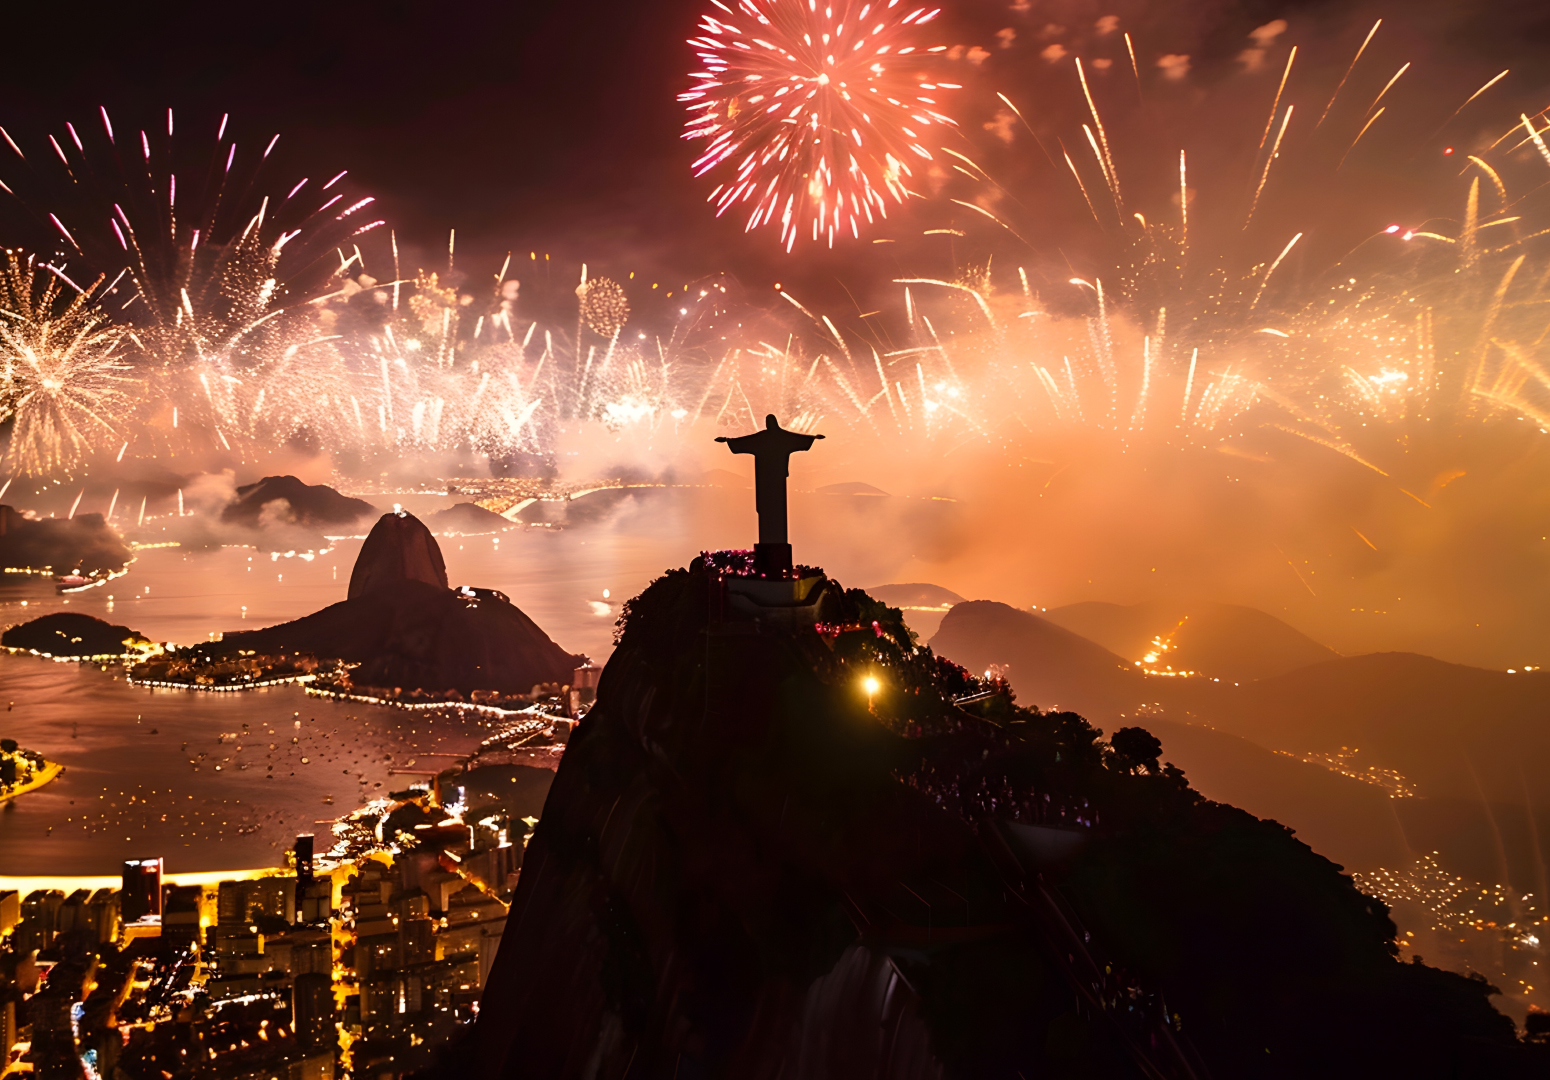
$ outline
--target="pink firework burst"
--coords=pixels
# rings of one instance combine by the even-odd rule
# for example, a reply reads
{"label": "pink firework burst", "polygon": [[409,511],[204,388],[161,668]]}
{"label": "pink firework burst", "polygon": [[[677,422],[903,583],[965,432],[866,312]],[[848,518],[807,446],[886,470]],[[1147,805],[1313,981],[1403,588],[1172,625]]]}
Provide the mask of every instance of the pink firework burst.
{"label": "pink firework burst", "polygon": [[921,44],[921,27],[935,18],[941,9],[909,8],[894,0],[858,4],[840,0],[741,0],[736,10],[711,0],[723,14],[707,14],[699,25],[703,35],[690,40],[703,67],[691,76],[699,81],[680,97],[690,112],[683,138],[709,140],[692,169],[697,177],[719,169],[732,172],[708,196],[719,216],[736,207],[748,211],[746,230],[776,224],[788,253],[803,232],[832,246],[836,235],[859,237],[861,227],[886,216],[889,201],[904,202],[912,161],[930,161],[929,128],[955,125],[938,107],[937,94],[960,86],[930,77],[946,46]]}

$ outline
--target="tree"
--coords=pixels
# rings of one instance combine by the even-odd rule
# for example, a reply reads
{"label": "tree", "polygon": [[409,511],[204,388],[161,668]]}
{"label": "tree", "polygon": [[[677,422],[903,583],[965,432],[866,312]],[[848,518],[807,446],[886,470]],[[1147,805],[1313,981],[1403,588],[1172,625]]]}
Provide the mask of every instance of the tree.
{"label": "tree", "polygon": [[1128,727],[1117,730],[1110,739],[1111,748],[1121,765],[1132,772],[1143,765],[1148,773],[1158,773],[1162,746],[1161,741],[1144,728]]}

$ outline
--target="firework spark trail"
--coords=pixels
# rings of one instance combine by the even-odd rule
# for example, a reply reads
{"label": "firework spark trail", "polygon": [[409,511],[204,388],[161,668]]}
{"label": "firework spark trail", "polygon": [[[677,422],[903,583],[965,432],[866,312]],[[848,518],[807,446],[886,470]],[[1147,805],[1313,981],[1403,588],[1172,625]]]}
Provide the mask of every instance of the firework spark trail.
{"label": "firework spark trail", "polygon": [[1080,190],[1086,204],[1095,222],[1101,222],[1090,197],[1078,171],[1068,152],[1064,152],[1064,158]]}
{"label": "firework spark trail", "polygon": [[[157,132],[139,131],[139,160],[123,158],[107,110],[100,109],[105,153],[69,124],[67,144],[48,139],[70,180],[62,195],[26,193],[21,202],[68,242],[71,257],[113,278],[94,298],[104,300],[126,282],[129,296],[119,304],[129,324],[124,359],[161,374],[145,384],[174,418],[182,411],[184,424],[162,425],[152,447],[207,443],[229,449],[228,432],[248,431],[259,410],[241,394],[263,382],[249,377],[268,368],[291,366],[292,348],[313,338],[309,304],[333,292],[344,275],[329,268],[337,243],[381,225],[359,216],[372,199],[348,200],[341,189],[317,206],[295,198],[307,181],[280,189],[289,195],[266,194],[263,164],[277,137],[270,139],[262,155],[241,156],[223,118],[205,167],[193,166],[172,139],[173,121],[168,110],[165,142]],[[30,183],[50,185],[40,169],[32,171]],[[342,172],[322,188],[325,193],[344,176]],[[69,281],[61,265],[52,270]]]}
{"label": "firework spark trail", "polygon": [[1360,58],[1382,24],[1381,18],[1376,21],[1356,53],[1336,87],[1320,118],[1314,126],[1316,132],[1329,114],[1340,92],[1344,87]]}
{"label": "firework spark trail", "polygon": [[[1109,183],[1118,213],[1123,213],[1123,201],[1120,191],[1118,179],[1105,129],[1092,96],[1080,58],[1075,58],[1075,64],[1082,90],[1097,130],[1098,138],[1094,148],[1096,154],[1101,146],[1100,163],[1103,167],[1105,178]],[[1089,133],[1090,141],[1093,136]]]}
{"label": "firework spark trail", "polygon": [[101,445],[115,438],[127,402],[128,366],[122,359],[123,330],[109,323],[84,290],[64,301],[57,278],[40,279],[35,262],[10,252],[0,272],[0,417],[14,420],[7,457],[17,473],[39,476],[71,472]]}
{"label": "firework spark trail", "polygon": [[1398,70],[1385,85],[1369,106],[1365,115],[1370,115],[1388,92],[1413,64],[1407,61]]}
{"label": "firework spark trail", "polygon": [[1187,422],[1189,405],[1192,393],[1199,355],[1199,348],[1195,347],[1192,351],[1182,402],[1181,415],[1181,422]]}
{"label": "firework spark trail", "polygon": [[1304,234],[1299,232],[1290,240],[1276,258],[1270,265],[1262,278],[1253,300],[1249,306],[1249,310],[1253,311],[1258,305],[1271,278],[1275,271]]}
{"label": "firework spark trail", "polygon": [[1256,153],[1263,151],[1265,143],[1273,127],[1276,114],[1298,51],[1298,47],[1292,46],[1278,88],[1268,115],[1266,124],[1259,141]]}
{"label": "firework spark trail", "polygon": [[1028,246],[1032,247],[1025,238],[1020,235],[1011,225],[988,210],[976,204],[957,199],[951,199],[950,202],[964,207],[985,217],[1004,229],[1014,237]]}
{"label": "firework spark trail", "polygon": [[1249,211],[1243,227],[1246,230],[1252,221],[1259,204],[1259,200],[1267,182],[1271,168],[1277,156],[1295,107],[1289,103],[1275,141],[1266,160],[1252,199]]}
{"label": "firework spark trail", "polygon": [[1386,111],[1386,107],[1381,107],[1367,119],[1365,123],[1342,156],[1336,170],[1342,168],[1350,154],[1372,126]]}
{"label": "firework spark trail", "polygon": [[1188,250],[1188,206],[1187,163],[1185,151],[1181,148],[1179,158],[1179,170],[1181,225],[1181,248],[1186,254]]}
{"label": "firework spark trail", "polygon": [[902,278],[893,280],[895,284],[929,284],[959,291],[968,294],[974,298],[978,308],[985,318],[990,327],[994,329],[997,325],[994,315],[983,294],[971,287],[960,283],[928,278]]}
{"label": "firework spark trail", "polygon": [[1521,115],[1520,119],[1529,136],[1538,151],[1547,164],[1550,164],[1550,150],[1540,132],[1535,129],[1532,123],[1526,115]]}
{"label": "firework spark trail", "polygon": [[1510,73],[1510,69],[1505,69],[1489,80],[1472,94],[1432,133],[1432,137],[1439,133],[1470,104]]}
{"label": "firework spark trail", "polygon": [[1133,43],[1129,32],[1124,32],[1124,38],[1132,68],[1134,81],[1136,87],[1138,104],[1142,101],[1141,81]]}
{"label": "firework spark trail", "polygon": [[1152,378],[1153,362],[1153,354],[1151,337],[1147,336],[1144,340],[1143,349],[1143,371],[1141,387],[1137,399],[1137,404],[1135,412],[1132,417],[1130,426],[1132,430],[1139,430],[1145,425],[1146,405],[1149,397]]}
{"label": "firework spark trail", "polygon": [[929,74],[944,46],[924,46],[918,42],[919,28],[936,17],[938,10],[900,8],[900,0],[856,5],[850,0],[818,6],[816,0],[740,0],[735,10],[713,0],[724,15],[704,15],[701,36],[690,40],[704,69],[691,75],[699,81],[679,97],[690,113],[683,138],[710,140],[692,168],[697,177],[725,167],[734,172],[708,196],[719,216],[741,204],[751,204],[744,228],[750,231],[778,220],[780,241],[790,253],[800,234],[833,245],[836,236],[886,218],[889,201],[901,203],[908,197],[907,180],[914,175],[907,158],[932,159],[925,129],[956,126],[939,108],[937,92],[961,88]]}

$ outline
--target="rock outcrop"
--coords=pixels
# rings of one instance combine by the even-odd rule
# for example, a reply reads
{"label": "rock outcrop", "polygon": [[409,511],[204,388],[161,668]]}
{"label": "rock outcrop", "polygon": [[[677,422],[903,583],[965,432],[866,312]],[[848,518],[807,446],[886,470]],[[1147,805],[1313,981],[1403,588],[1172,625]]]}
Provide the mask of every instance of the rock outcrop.
{"label": "rock outcrop", "polygon": [[543,683],[567,684],[585,657],[568,654],[507,598],[486,590],[457,591],[407,579],[393,587],[374,589],[297,620],[261,630],[226,634],[221,644],[227,649],[248,649],[267,654],[302,652],[359,665],[350,672],[350,682],[359,687],[420,690],[437,696],[451,690],[466,698],[477,690],[524,696]]}
{"label": "rock outcrop", "polygon": [[418,582],[444,589],[449,587],[445,564],[439,547],[429,529],[417,517],[402,511],[395,511],[382,516],[371,530],[363,544],[353,568],[347,596],[354,599],[380,589],[392,588],[406,582]]}
{"label": "rock outcrop", "polygon": [[1080,716],[1018,708],[1004,683],[980,679],[912,644],[898,613],[853,590],[816,626],[781,628],[730,615],[721,577],[700,565],[668,574],[628,604],[620,643],[604,672],[596,706],[574,731],[532,839],[476,1025],[439,1063],[436,1076],[794,1080],[1047,1077],[1526,1077],[1546,1069],[1550,1047],[1523,1046],[1480,982],[1399,960],[1386,909],[1280,826],[1198,796],[1174,767],[1117,755]]}
{"label": "rock outcrop", "polygon": [[383,516],[363,545],[351,577],[347,599],[301,619],[260,630],[227,633],[221,642],[198,648],[215,656],[250,649],[262,654],[303,653],[356,665],[348,676],[353,686],[466,697],[478,691],[524,696],[543,683],[567,684],[585,657],[567,653],[503,594],[489,589],[448,588],[444,560],[433,536],[415,516],[397,511]]}
{"label": "rock outcrop", "polygon": [[1082,602],[1046,611],[1045,618],[1132,661],[1151,653],[1161,653],[1158,665],[1238,682],[1269,678],[1338,658],[1339,654],[1269,614],[1253,608],[1219,603],[1174,604],[1158,602],[1125,606],[1098,602]]}

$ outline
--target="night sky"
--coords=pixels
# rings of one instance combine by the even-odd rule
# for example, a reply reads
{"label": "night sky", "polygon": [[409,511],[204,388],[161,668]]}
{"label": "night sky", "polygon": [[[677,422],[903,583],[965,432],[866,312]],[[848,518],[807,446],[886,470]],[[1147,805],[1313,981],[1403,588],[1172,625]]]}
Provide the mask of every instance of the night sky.
{"label": "night sky", "polygon": [[[753,288],[792,273],[772,234],[745,237],[736,221],[716,222],[702,200],[711,185],[689,177],[690,147],[678,139],[683,115],[674,95],[685,87],[692,56],[684,41],[708,0],[583,3],[567,0],[214,4],[160,0],[149,4],[32,5],[5,20],[6,64],[0,67],[0,122],[25,145],[37,146],[66,120],[86,121],[105,103],[120,125],[147,124],[170,104],[187,127],[214,126],[224,111],[249,144],[281,131],[277,165],[288,174],[313,175],[348,168],[410,251],[430,262],[451,227],[459,231],[460,262],[471,272],[493,272],[508,249],[554,251],[557,264],[589,260],[611,271],[689,278],[728,270]],[[1316,37],[1360,35],[1375,15],[1391,15],[1398,34],[1459,69],[1461,80],[1534,56],[1550,38],[1550,17],[1539,4],[1405,4],[1402,12],[1371,5],[1241,0],[1091,3],[1074,0],[1016,6],[965,0],[944,12],[942,37],[950,41],[992,41],[999,25],[1086,24],[1116,11],[1144,53],[1189,52],[1199,80],[1234,60],[1249,30],[1281,15]],[[801,268],[811,279],[853,278],[875,252],[863,243],[809,258]],[[1014,85],[1032,55],[1016,55],[994,74],[998,85]],[[1531,101],[1538,89],[1519,82],[1514,91]]]}

